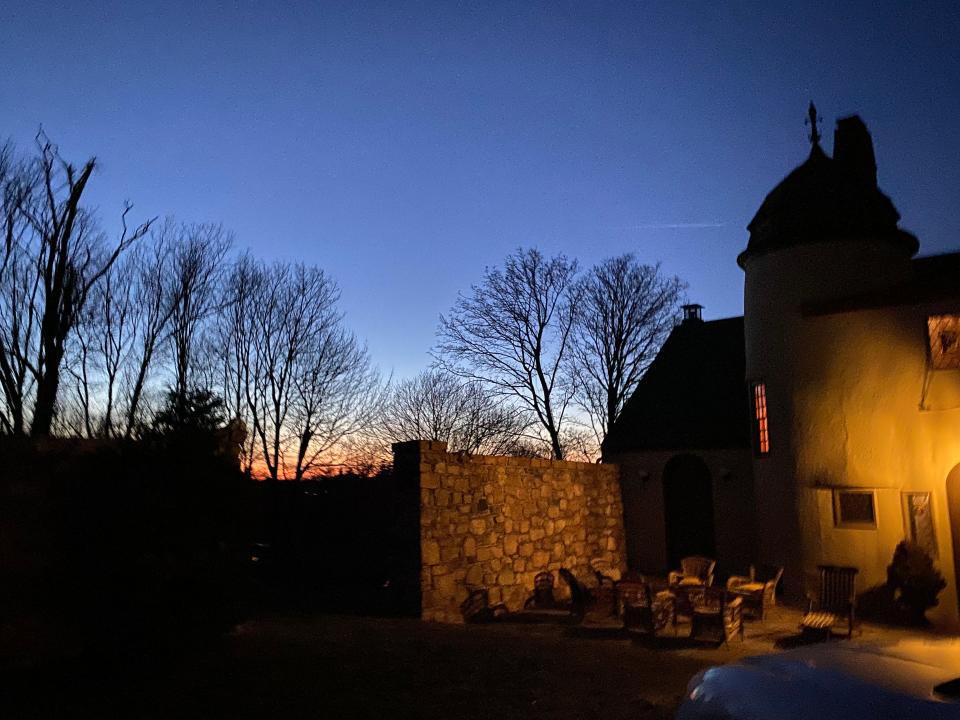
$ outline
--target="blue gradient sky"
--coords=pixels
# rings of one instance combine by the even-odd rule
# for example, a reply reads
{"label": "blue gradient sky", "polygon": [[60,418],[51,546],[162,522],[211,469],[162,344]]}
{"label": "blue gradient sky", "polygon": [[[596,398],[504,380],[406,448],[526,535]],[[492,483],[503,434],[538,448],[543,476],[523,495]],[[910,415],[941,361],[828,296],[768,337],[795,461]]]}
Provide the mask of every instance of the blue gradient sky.
{"label": "blue gradient sky", "polygon": [[125,198],[133,200],[137,217],[171,213],[190,221],[221,221],[259,256],[320,264],[340,282],[349,323],[368,343],[380,367],[406,376],[426,365],[439,312],[519,244],[577,256],[585,265],[628,250],[685,278],[708,318],[741,313],[743,277],[734,259],[747,240],[745,227],[765,195],[808,152],[803,121],[809,98],[820,106],[829,151],[835,118],[858,111],[874,134],[881,187],[889,193],[926,254],[960,246],[960,3],[552,3],[548,4],[189,2],[48,3],[0,0],[0,133],[27,149],[40,123],[70,159],[96,154],[102,163],[88,194],[111,227]]}

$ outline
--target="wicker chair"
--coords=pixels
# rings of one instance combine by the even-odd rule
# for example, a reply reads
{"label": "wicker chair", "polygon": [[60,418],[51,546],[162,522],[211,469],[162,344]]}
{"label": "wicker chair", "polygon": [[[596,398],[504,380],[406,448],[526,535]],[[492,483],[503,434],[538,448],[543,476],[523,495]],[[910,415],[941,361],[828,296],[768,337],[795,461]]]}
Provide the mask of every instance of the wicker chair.
{"label": "wicker chair", "polygon": [[618,612],[617,583],[615,579],[608,574],[598,569],[591,564],[591,570],[593,571],[597,586],[592,590],[593,596],[593,610],[609,616],[616,616]]}
{"label": "wicker chair", "polygon": [[489,622],[506,617],[508,613],[506,606],[502,603],[490,604],[488,587],[481,587],[471,591],[468,596],[460,605],[460,610],[465,622],[470,623],[480,623]]}
{"label": "wicker chair", "polygon": [[743,598],[732,594],[721,588],[703,586],[690,589],[687,594],[692,607],[690,638],[700,640],[720,641],[729,644],[729,640],[738,635],[741,641],[744,637],[743,616]]}
{"label": "wicker chair", "polygon": [[623,581],[617,585],[617,601],[618,613],[623,621],[624,629],[631,633],[639,633],[653,637],[671,625],[676,635],[677,617],[676,597],[669,591],[654,592],[648,583],[643,581]]}
{"label": "wicker chair", "polygon": [[571,595],[571,613],[577,621],[582,620],[592,599],[591,593],[573,574],[568,568],[560,568],[558,572],[559,576],[566,582],[569,587]]}
{"label": "wicker chair", "polygon": [[828,639],[832,636],[831,628],[846,619],[848,639],[852,636],[855,619],[855,581],[859,568],[823,565],[818,567],[819,573],[819,591],[816,597],[808,595],[809,602],[807,612],[802,619],[800,627],[803,632],[823,632]]}
{"label": "wicker chair", "polygon": [[765,618],[767,609],[776,605],[776,588],[782,577],[784,570],[782,566],[766,565],[751,565],[749,576],[732,575],[728,580],[726,587],[728,591],[742,597],[744,602],[744,610],[748,610],[760,617],[761,623]]}
{"label": "wicker chair", "polygon": [[713,582],[716,563],[713,559],[701,556],[692,556],[681,559],[681,571],[671,571],[668,576],[669,585],[698,585],[711,586]]}

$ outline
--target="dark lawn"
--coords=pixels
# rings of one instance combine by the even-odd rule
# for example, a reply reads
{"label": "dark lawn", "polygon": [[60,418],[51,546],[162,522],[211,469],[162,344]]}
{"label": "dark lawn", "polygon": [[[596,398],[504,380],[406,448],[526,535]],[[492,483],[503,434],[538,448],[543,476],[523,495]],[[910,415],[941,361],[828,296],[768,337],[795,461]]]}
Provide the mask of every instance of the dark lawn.
{"label": "dark lawn", "polygon": [[739,650],[656,648],[622,638],[598,636],[579,629],[547,625],[446,626],[408,620],[326,616],[322,617],[261,619],[242,625],[218,651],[194,655],[177,663],[125,664],[114,668],[66,662],[54,667],[6,670],[0,683],[0,718],[390,718],[450,719],[455,718],[550,718],[554,720],[671,717],[690,677],[700,668],[740,656]]}

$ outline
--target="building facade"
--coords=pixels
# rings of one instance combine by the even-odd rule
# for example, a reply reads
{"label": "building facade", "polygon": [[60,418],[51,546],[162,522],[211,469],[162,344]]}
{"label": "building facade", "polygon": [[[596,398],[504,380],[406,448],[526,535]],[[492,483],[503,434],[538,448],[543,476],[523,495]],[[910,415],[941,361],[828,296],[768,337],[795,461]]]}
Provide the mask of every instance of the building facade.
{"label": "building facade", "polygon": [[[755,559],[785,565],[784,589],[795,596],[812,586],[819,563],[859,567],[858,592],[883,583],[897,542],[907,537],[928,549],[948,582],[929,618],[942,625],[960,627],[957,584],[960,555],[960,253],[917,258],[918,239],[898,227],[899,215],[890,199],[878,189],[872,141],[864,123],[856,116],[837,121],[832,158],[823,151],[812,110],[811,155],[769,193],[749,226],[749,244],[737,259],[745,274],[743,331],[744,373],[740,387],[746,408],[752,484],[752,522],[741,532],[753,535]],[[625,486],[629,483],[627,466],[654,465],[652,455],[635,436],[632,461],[625,441],[604,456],[625,466]],[[723,492],[724,479],[712,477],[714,496]]]}

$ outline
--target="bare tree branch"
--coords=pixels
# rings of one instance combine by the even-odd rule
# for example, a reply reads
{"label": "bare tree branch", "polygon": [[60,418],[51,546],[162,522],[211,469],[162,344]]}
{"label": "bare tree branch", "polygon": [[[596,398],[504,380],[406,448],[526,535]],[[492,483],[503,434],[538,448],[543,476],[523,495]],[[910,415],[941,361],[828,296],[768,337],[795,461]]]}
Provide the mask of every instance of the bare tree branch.
{"label": "bare tree branch", "polygon": [[545,432],[554,458],[564,457],[561,435],[564,418],[573,393],[568,375],[561,372],[575,318],[577,287],[575,281],[577,263],[562,255],[546,260],[537,249],[520,249],[505,260],[504,268],[487,269],[482,283],[473,287],[470,295],[461,295],[448,316],[441,316],[436,358],[441,367],[463,378],[479,381],[496,393],[516,399],[529,409]]}
{"label": "bare tree branch", "polygon": [[577,390],[575,398],[577,405],[587,414],[597,442],[601,444],[672,328],[686,285],[676,277],[664,277],[658,265],[640,264],[631,253],[598,263],[580,283],[577,322],[574,329],[567,369]]}

